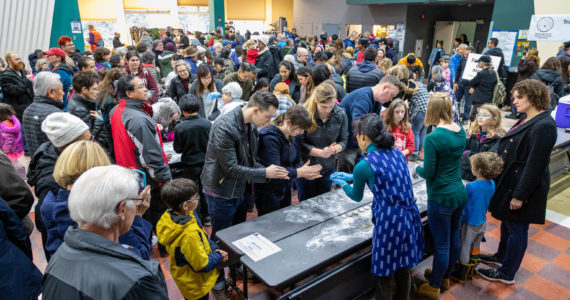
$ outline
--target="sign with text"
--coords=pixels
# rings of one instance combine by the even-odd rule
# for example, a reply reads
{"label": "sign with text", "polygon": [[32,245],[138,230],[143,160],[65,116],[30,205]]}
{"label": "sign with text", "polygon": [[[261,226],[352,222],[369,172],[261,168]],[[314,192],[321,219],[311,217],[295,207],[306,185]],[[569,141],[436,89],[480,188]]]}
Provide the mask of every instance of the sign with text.
{"label": "sign with text", "polygon": [[503,53],[504,59],[504,64],[508,67],[510,67],[512,62],[512,58],[514,54],[517,39],[518,31],[495,31],[495,29],[492,33],[492,37],[498,39],[498,43],[497,47],[501,49]]}
{"label": "sign with text", "polygon": [[570,30],[570,15],[566,14],[556,14],[554,15],[532,15],[529,29],[528,38],[529,41],[567,41]]}
{"label": "sign with text", "polygon": [[[470,80],[474,78],[476,74],[482,69],[478,67],[478,63],[474,61],[479,59],[482,55],[482,54],[471,53],[468,57],[464,72],[463,70],[463,74],[462,79],[466,80]],[[497,56],[490,56],[492,61],[493,66],[495,71],[498,72],[498,70],[501,58]]]}

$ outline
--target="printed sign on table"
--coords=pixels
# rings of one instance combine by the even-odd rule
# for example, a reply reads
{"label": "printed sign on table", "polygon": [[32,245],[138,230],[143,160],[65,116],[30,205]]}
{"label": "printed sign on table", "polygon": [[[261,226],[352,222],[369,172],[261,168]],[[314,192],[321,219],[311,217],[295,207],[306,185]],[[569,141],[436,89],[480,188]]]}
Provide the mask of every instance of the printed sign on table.
{"label": "printed sign on table", "polygon": [[[477,73],[481,70],[478,66],[478,62],[474,62],[479,59],[482,55],[482,54],[471,53],[468,57],[464,72],[463,70],[463,74],[462,79],[469,80],[473,79]],[[490,56],[492,61],[493,66],[495,71],[498,72],[498,70],[501,58],[497,56]]]}
{"label": "printed sign on table", "polygon": [[528,38],[529,41],[567,41],[570,30],[570,15],[558,14],[554,15],[532,15],[529,29]]}
{"label": "printed sign on table", "polygon": [[256,262],[264,258],[281,251],[279,247],[258,233],[254,233],[250,235],[236,241],[232,242],[234,245],[254,261]]}

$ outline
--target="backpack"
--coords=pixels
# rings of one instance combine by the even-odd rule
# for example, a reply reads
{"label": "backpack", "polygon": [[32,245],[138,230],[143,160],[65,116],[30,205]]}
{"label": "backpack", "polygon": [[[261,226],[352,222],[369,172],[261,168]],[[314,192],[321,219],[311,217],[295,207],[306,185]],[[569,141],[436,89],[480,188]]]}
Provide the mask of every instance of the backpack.
{"label": "backpack", "polygon": [[558,103],[560,98],[558,94],[554,91],[553,82],[547,85],[550,96],[551,101],[550,106],[553,109],[557,107]]}
{"label": "backpack", "polygon": [[103,39],[99,39],[101,40],[97,41],[96,45],[98,46],[96,47],[103,47],[105,44]]}
{"label": "backpack", "polygon": [[273,74],[277,74],[279,71],[279,65],[280,63],[283,59],[283,57],[281,49],[279,46],[273,46],[269,47],[270,52],[273,58],[273,67],[272,65],[273,70]]}
{"label": "backpack", "polygon": [[498,76],[497,72],[495,72],[495,73],[497,77],[497,82],[495,85],[493,92],[493,103],[498,106],[503,104],[506,96],[506,89],[504,85]]}

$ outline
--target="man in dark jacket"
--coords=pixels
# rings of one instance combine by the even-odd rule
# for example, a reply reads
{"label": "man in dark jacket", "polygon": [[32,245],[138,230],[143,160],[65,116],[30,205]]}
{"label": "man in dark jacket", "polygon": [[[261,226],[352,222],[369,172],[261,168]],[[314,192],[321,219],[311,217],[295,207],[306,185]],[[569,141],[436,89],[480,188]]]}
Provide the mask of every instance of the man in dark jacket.
{"label": "man in dark jacket", "polygon": [[16,117],[21,121],[25,109],[32,103],[34,95],[32,83],[31,79],[27,78],[22,60],[15,52],[9,52],[6,56],[7,67],[4,71],[0,73],[0,88],[4,96],[3,102],[4,102],[13,106],[16,112]]}
{"label": "man in dark jacket", "polygon": [[465,79],[462,79],[465,68],[469,54],[475,50],[475,47],[470,46],[465,49],[464,57],[463,55],[457,67],[454,80],[454,87],[455,95],[458,101],[461,101],[462,98],[465,97],[464,106],[464,112],[462,118],[462,123],[466,124],[469,117],[469,112],[471,111],[472,101],[472,94],[468,92],[471,88],[470,81]]}
{"label": "man in dark jacket", "polygon": [[234,217],[241,219],[245,216],[246,210],[242,209],[237,213],[238,207],[243,207],[243,197],[247,181],[264,182],[267,178],[278,179],[288,179],[288,171],[283,167],[272,165],[266,168],[256,161],[258,144],[257,139],[257,128],[268,124],[275,113],[279,103],[275,96],[268,92],[256,92],[245,106],[239,107],[219,117],[214,123],[211,129],[206,154],[204,167],[201,175],[201,179],[204,189],[212,223],[212,238],[217,240],[216,232],[233,225]]}
{"label": "man in dark jacket", "polygon": [[373,47],[369,47],[364,50],[364,60],[357,65],[352,67],[348,72],[346,76],[347,83],[347,87],[346,91],[349,93],[363,87],[370,86],[370,87],[378,84],[384,75],[382,71],[378,69],[374,61],[377,55],[377,50]]}
{"label": "man in dark jacket", "polygon": [[40,129],[42,123],[49,114],[56,112],[61,112],[63,108],[63,97],[64,93],[62,84],[59,80],[59,75],[47,72],[41,72],[34,78],[34,91],[35,93],[34,102],[27,107],[23,114],[22,121],[25,137],[30,155],[34,154],[41,144],[48,141],[47,137]]}
{"label": "man in dark jacket", "polygon": [[183,176],[194,181],[199,188],[200,198],[200,206],[198,209],[201,218],[204,222],[208,214],[206,200],[202,192],[202,186],[200,182],[200,175],[204,166],[205,157],[211,125],[210,121],[200,117],[199,113],[201,101],[195,95],[191,94],[186,94],[179,100],[179,106],[184,117],[183,122],[176,126],[174,133],[173,149],[178,153],[182,153],[181,162],[183,166]]}
{"label": "man in dark jacket", "polygon": [[486,103],[492,103],[494,88],[497,82],[497,75],[493,68],[490,56],[484,55],[475,61],[481,69],[477,74],[470,82],[471,87],[468,93],[472,94],[473,106],[471,110],[469,120],[474,121],[479,106]]}
{"label": "man in dark jacket", "polygon": [[258,48],[259,50],[255,66],[261,70],[257,73],[258,78],[266,78],[270,81],[274,77],[276,73],[274,66],[274,60],[272,55],[267,45],[269,40],[267,36],[259,36],[257,40],[258,42]]}
{"label": "man in dark jacket", "polygon": [[65,60],[66,54],[62,49],[58,48],[52,48],[48,51],[45,51],[44,54],[47,55],[48,61],[51,66],[53,66],[52,71],[60,76],[60,80],[63,86],[63,102],[64,104],[63,111],[67,111],[68,97],[69,93],[72,83],[73,69],[65,64]]}
{"label": "man in dark jacket", "polygon": [[242,90],[242,95],[241,100],[248,101],[251,96],[253,88],[253,65],[244,61],[240,66],[237,72],[234,72],[226,76],[223,81],[224,86],[232,82],[237,82],[240,86]]}
{"label": "man in dark jacket", "polygon": [[13,165],[11,160],[2,152],[0,152],[0,196],[10,207],[16,214],[21,219],[27,216],[34,202],[34,197],[30,189],[24,180],[18,174]]}
{"label": "man in dark jacket", "polygon": [[120,40],[120,33],[116,32],[114,33],[113,44],[113,48],[117,49],[115,48],[123,47],[124,45]]}
{"label": "man in dark jacket", "polygon": [[498,71],[500,79],[505,79],[507,75],[507,71],[505,65],[504,55],[501,48],[497,48],[497,46],[499,42],[497,38],[491,38],[488,43],[488,48],[490,49],[483,53],[485,55],[501,57],[501,58]]}
{"label": "man in dark jacket", "polygon": [[147,182],[151,187],[151,200],[150,207],[144,217],[155,226],[166,208],[160,199],[160,185],[172,179],[172,177],[167,158],[163,151],[162,141],[160,131],[154,121],[145,111],[143,107],[147,98],[147,89],[139,77],[130,75],[121,78],[117,86],[120,102],[111,112],[112,135],[117,166],[118,165],[128,168],[134,168],[145,172]]}

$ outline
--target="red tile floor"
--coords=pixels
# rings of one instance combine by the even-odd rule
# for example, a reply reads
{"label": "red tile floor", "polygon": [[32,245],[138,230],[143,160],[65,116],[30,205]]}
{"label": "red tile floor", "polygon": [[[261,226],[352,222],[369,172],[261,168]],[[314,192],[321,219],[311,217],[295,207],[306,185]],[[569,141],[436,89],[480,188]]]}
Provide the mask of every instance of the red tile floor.
{"label": "red tile floor", "polygon": [[[516,283],[510,286],[505,284],[487,281],[477,276],[472,281],[462,285],[454,284],[449,291],[442,294],[441,299],[460,299],[464,300],[475,299],[522,299],[526,300],[535,299],[570,299],[570,229],[547,221],[544,225],[530,225],[528,247],[522,265],[515,278]],[[500,222],[488,215],[488,220],[486,238],[487,242],[482,244],[482,252],[492,252],[497,249],[500,237]],[[166,279],[170,299],[184,299],[168,270],[168,257],[162,259],[158,255],[158,250],[154,248],[150,259],[159,261]],[[43,271],[47,265],[43,252],[39,233],[35,229],[31,237],[34,251],[34,262]],[[270,299],[270,290],[262,284],[250,285],[250,297],[256,299]],[[413,269],[416,279],[423,280],[423,270],[431,265],[431,257]],[[256,213],[248,214],[248,220],[255,219]],[[368,295],[363,299],[372,299],[374,295]],[[412,294],[411,299],[419,298]],[[239,299],[235,293],[233,299]]]}

